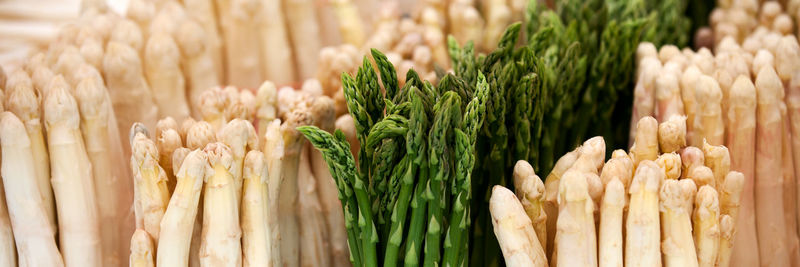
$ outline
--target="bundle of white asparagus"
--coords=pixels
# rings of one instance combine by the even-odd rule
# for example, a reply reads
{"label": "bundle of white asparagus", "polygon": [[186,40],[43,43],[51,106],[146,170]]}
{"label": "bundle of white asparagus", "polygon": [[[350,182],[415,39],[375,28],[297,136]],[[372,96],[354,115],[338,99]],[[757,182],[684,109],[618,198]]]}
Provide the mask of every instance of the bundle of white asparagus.
{"label": "bundle of white asparagus", "polygon": [[715,146],[704,142],[702,147],[686,146],[685,140],[686,132],[685,117],[677,115],[660,124],[652,117],[643,117],[636,125],[634,143],[629,152],[614,150],[611,158],[604,162],[606,147],[602,137],[591,138],[573,151],[560,158],[551,172],[543,182],[527,161],[518,161],[514,169],[514,193],[501,186],[494,186],[490,202],[490,209],[495,233],[508,266],[662,266],[730,266],[733,241],[737,231],[740,201],[746,177],[741,172],[730,171],[731,163],[728,149],[721,145]]}
{"label": "bundle of white asparagus", "polygon": [[201,96],[201,118],[196,121],[190,117],[179,124],[169,116],[158,122],[153,133],[142,124],[133,124],[130,133],[132,150],[131,165],[134,174],[136,225],[141,231],[131,239],[130,264],[141,262],[149,266],[350,266],[346,230],[336,187],[320,154],[309,146],[296,128],[303,125],[313,125],[331,131],[338,126],[345,132],[354,133],[352,120],[341,118],[341,125],[336,125],[333,99],[320,95],[319,83],[308,82],[300,92],[289,88],[277,90],[272,82],[264,82],[255,93],[230,86],[206,91]]}
{"label": "bundle of white asparagus", "polygon": [[[721,4],[711,15],[712,28],[699,31],[697,37],[706,39],[705,44],[713,47],[713,52],[705,47],[695,52],[688,49],[680,51],[674,46],[666,45],[657,50],[652,44],[642,43],[637,52],[637,72],[632,121],[652,114],[662,123],[685,117],[688,144],[700,147],[705,139],[710,145],[725,145],[730,151],[730,158],[723,158],[721,162],[729,162],[730,170],[741,172],[745,179],[741,200],[742,211],[735,219],[737,232],[730,262],[731,266],[800,266],[800,245],[798,240],[800,208],[797,195],[800,185],[797,178],[800,173],[800,46],[794,32],[791,18],[777,1],[767,1],[760,5],[755,1],[733,1]],[[707,154],[705,163],[710,164]]]}

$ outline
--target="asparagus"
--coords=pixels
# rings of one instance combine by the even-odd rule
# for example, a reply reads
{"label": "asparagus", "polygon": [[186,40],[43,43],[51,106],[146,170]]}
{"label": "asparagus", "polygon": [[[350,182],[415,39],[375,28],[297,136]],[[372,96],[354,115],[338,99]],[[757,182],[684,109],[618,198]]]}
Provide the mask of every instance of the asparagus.
{"label": "asparagus", "polygon": [[545,214],[548,214],[547,227],[546,233],[548,234],[546,243],[547,245],[547,255],[552,255],[555,248],[554,240],[555,240],[556,227],[558,212],[558,206],[557,202],[558,192],[561,177],[574,163],[580,154],[580,149],[576,148],[575,150],[564,155],[557,161],[552,170],[545,180]]}
{"label": "asparagus", "polygon": [[681,169],[681,179],[687,178],[691,170],[695,168],[703,165],[705,161],[703,151],[696,147],[690,146],[685,148],[680,152],[682,168]]}
{"label": "asparagus", "polygon": [[167,129],[166,131],[162,131],[157,137],[156,142],[159,153],[159,161],[164,169],[167,176],[167,185],[170,193],[174,191],[177,183],[176,174],[178,172],[180,165],[176,166],[179,168],[174,168],[174,164],[172,160],[172,156],[177,149],[183,147],[180,135],[173,129]]}
{"label": "asparagus", "polygon": [[557,247],[558,264],[568,266],[597,266],[597,249],[594,218],[593,213],[595,208],[589,195],[589,186],[586,179],[580,171],[574,170],[569,170],[564,175],[559,187],[559,216],[555,244]]}
{"label": "asparagus", "polygon": [[544,194],[544,185],[540,178],[535,174],[532,166],[525,161],[521,160],[516,163],[514,170],[514,186],[518,197],[525,211],[532,223],[538,239],[539,244],[543,247],[546,247],[546,240],[547,236],[546,227],[546,220],[547,216],[543,210]]}
{"label": "asparagus", "polygon": [[[217,37],[208,31],[203,29],[201,25],[192,20],[186,20],[180,24],[175,37],[177,42],[184,62],[181,65],[181,71],[185,75],[187,96],[186,97],[191,109],[192,116],[198,117],[201,115],[199,110],[200,104],[200,96],[203,91],[218,85],[223,78],[222,71],[223,64],[221,64],[219,56],[219,46],[218,41],[214,42]],[[192,5],[187,0],[186,7],[195,7],[200,5]],[[203,41],[208,38],[212,39],[210,45]],[[210,2],[210,0],[201,0],[199,1]],[[194,8],[190,8],[189,10],[190,14]],[[203,18],[204,21],[210,18]]]}
{"label": "asparagus", "polygon": [[695,209],[692,217],[693,221],[694,237],[697,253],[698,266],[715,266],[716,260],[718,255],[720,234],[719,219],[720,213],[718,195],[716,190],[711,185],[705,185],[699,187],[695,201]]}
{"label": "asparagus", "polygon": [[720,266],[729,266],[732,253],[733,241],[733,235],[736,231],[736,225],[733,218],[738,218],[741,200],[741,194],[744,186],[745,178],[743,174],[735,171],[731,171],[726,176],[724,182],[720,184],[719,194],[720,210],[720,215],[728,217],[729,222],[724,222],[722,218],[720,220],[721,231],[722,235],[720,239],[719,254],[716,264]]}
{"label": "asparagus", "polygon": [[[49,221],[48,214],[42,199],[37,197],[30,198],[29,196],[37,196],[39,190],[32,146],[23,122],[10,112],[3,112],[0,116],[0,138],[3,156],[2,175],[5,194],[5,202],[0,204],[7,205],[8,212],[13,228],[20,264],[24,266],[63,266],[64,264],[54,238],[55,228]],[[13,261],[15,256],[11,254],[3,256]]]}
{"label": "asparagus", "polygon": [[329,243],[328,234],[316,190],[317,185],[311,169],[310,162],[309,147],[304,146],[300,156],[299,168],[297,177],[298,189],[298,219],[300,231],[299,240],[300,245],[303,249],[300,252],[300,266],[330,266]]}
{"label": "asparagus", "polygon": [[664,122],[673,115],[682,115],[684,110],[683,103],[680,94],[680,90],[678,79],[673,73],[667,73],[655,79],[656,110],[654,114],[658,122]]}
{"label": "asparagus", "polygon": [[279,208],[278,212],[280,215],[279,221],[281,234],[281,242],[280,246],[281,252],[282,265],[297,266],[300,259],[299,254],[300,238],[297,219],[298,184],[297,180],[298,174],[298,169],[303,143],[302,135],[295,128],[302,125],[308,125],[311,121],[307,114],[307,110],[295,110],[288,114],[287,119],[281,126],[281,135],[283,139],[283,154],[281,178],[283,180],[280,187],[279,200]]}
{"label": "asparagus", "polygon": [[266,81],[258,88],[256,96],[257,105],[255,126],[258,134],[259,134],[262,143],[264,142],[263,137],[270,122],[276,118],[276,102],[277,94],[274,82]]}
{"label": "asparagus", "polygon": [[53,231],[54,236],[57,232],[55,203],[53,197],[53,192],[50,183],[50,166],[41,118],[40,97],[32,86],[30,78],[23,72],[14,72],[8,79],[5,85],[7,95],[5,101],[7,110],[11,112],[19,118],[24,123],[34,158],[34,165],[36,174],[35,179],[42,204],[45,209],[45,214]]}
{"label": "asparagus", "polygon": [[648,160],[652,161],[657,159],[658,153],[658,137],[657,132],[658,128],[657,121],[652,117],[643,117],[637,124],[635,141],[630,149],[630,156],[634,163],[634,169],[636,169],[641,161]]}
{"label": "asparagus", "polygon": [[134,171],[134,181],[136,195],[134,201],[136,214],[137,228],[143,228],[153,240],[157,244],[159,238],[160,228],[160,223],[162,219],[169,202],[169,191],[168,191],[166,174],[159,164],[158,159],[158,152],[154,142],[147,137],[140,129],[144,129],[141,124],[134,124],[131,129],[131,145],[133,152],[130,163],[131,167]]}
{"label": "asparagus", "polygon": [[216,138],[213,130],[211,124],[204,121],[200,121],[191,126],[188,131],[185,138],[186,142],[186,147],[190,149],[200,149],[204,148],[207,144],[211,143],[216,142]]}
{"label": "asparagus", "polygon": [[319,38],[319,26],[317,22],[316,13],[311,0],[293,0],[283,2],[281,7],[286,17],[287,24],[289,37],[293,46],[295,61],[297,64],[297,75],[303,80],[314,76],[317,63],[316,56],[318,55],[321,45]]}
{"label": "asparagus", "polygon": [[721,145],[715,146],[710,145],[704,140],[702,149],[704,150],[705,165],[709,167],[712,171],[714,175],[714,180],[715,188],[717,188],[723,184],[726,176],[729,173],[731,164],[730,157],[727,147]]}
{"label": "asparagus", "polygon": [[153,242],[147,233],[147,232],[141,229],[137,229],[131,238],[131,248],[129,262],[129,266],[134,267],[155,267],[153,256],[155,251],[153,244]]}
{"label": "asparagus", "polygon": [[100,266],[102,262],[102,252],[95,189],[91,166],[80,130],[80,118],[77,104],[75,100],[69,93],[69,86],[61,75],[57,75],[48,85],[48,93],[44,101],[44,112],[47,134],[52,178],[51,183],[54,190],[58,214],[59,231],[61,248],[66,266]]}
{"label": "asparagus", "polygon": [[258,137],[252,124],[248,121],[238,119],[234,119],[220,129],[217,133],[217,140],[228,146],[231,150],[233,158],[233,164],[231,170],[234,181],[234,187],[236,190],[236,198],[237,200],[241,199],[241,195],[243,179],[243,168],[246,151],[256,149],[259,147],[258,142]]}
{"label": "asparagus", "polygon": [[[196,40],[196,44],[208,44],[205,50],[207,54],[209,68],[207,74],[212,76],[221,80],[225,80],[224,71],[225,62],[223,59],[223,44],[220,39],[219,28],[220,23],[218,19],[213,0],[188,0],[183,2],[186,9],[187,15],[198,22],[191,22],[201,28],[204,33],[202,38]],[[179,40],[184,38],[175,38]]]}
{"label": "asparagus", "polygon": [[617,169],[611,169],[614,164],[610,161],[604,167],[602,176],[611,176],[610,181],[606,182],[605,190],[600,209],[600,221],[598,237],[598,261],[600,267],[606,267],[623,266],[623,231],[622,227],[623,223],[623,211],[626,204],[626,197],[624,184],[620,180],[627,175],[630,180],[630,174],[625,172],[620,173]]}
{"label": "asparagus", "polygon": [[185,96],[186,82],[180,66],[180,60],[181,56],[180,51],[176,42],[171,35],[165,32],[151,34],[147,40],[143,55],[143,63],[145,75],[159,110],[160,116],[170,116],[178,119],[182,119],[189,116],[189,107]]}
{"label": "asparagus", "polygon": [[[6,204],[6,200],[3,186],[1,178],[0,180],[0,189],[3,189],[0,193],[0,252],[2,263],[11,266],[15,266],[17,262],[16,257],[16,250],[14,236],[11,228],[11,224]],[[0,100],[5,100],[5,96],[2,90],[0,90]],[[4,105],[0,104],[0,109],[1,111]],[[3,77],[5,77],[5,73],[3,72]],[[4,101],[0,101],[0,103],[4,103]]]}
{"label": "asparagus", "polygon": [[687,124],[687,120],[686,116],[675,115],[671,116],[665,121],[659,124],[658,129],[658,140],[661,153],[669,153],[677,151],[686,145]]}
{"label": "asparagus", "polygon": [[217,142],[206,145],[204,152],[208,154],[208,162],[214,171],[206,173],[204,180],[205,182],[204,193],[202,237],[199,254],[200,266],[242,266],[242,259],[241,238],[242,234],[239,222],[239,201],[236,197],[235,181],[232,172],[234,161],[231,149],[222,143]]}
{"label": "asparagus", "polygon": [[157,264],[167,266],[188,266],[190,255],[189,255],[193,229],[197,212],[204,177],[211,171],[206,153],[200,150],[194,150],[187,155],[176,174],[179,180],[172,197],[160,224],[160,230],[158,243]]}
{"label": "asparagus", "polygon": [[251,88],[256,88],[263,79],[262,74],[262,67],[259,62],[259,56],[260,50],[258,46],[259,42],[256,25],[252,23],[257,13],[260,9],[260,3],[256,1],[215,1],[217,12],[219,16],[219,27],[222,33],[221,35],[225,44],[224,49],[226,63],[225,64],[225,73],[226,81],[236,85]]}
{"label": "asparagus", "polygon": [[501,186],[495,186],[492,191],[492,196],[490,200],[490,208],[492,215],[492,223],[504,256],[507,260],[508,266],[547,266],[547,263],[543,248],[538,242],[538,238],[529,218],[526,215],[522,206],[511,191]]}
{"label": "asparagus", "polygon": [[664,174],[654,162],[647,160],[643,160],[638,166],[629,190],[630,198],[629,211],[626,222],[625,249],[625,266],[659,266],[661,262],[660,243],[660,227],[658,209],[659,201],[657,192],[661,183],[664,179]]}
{"label": "asparagus", "polygon": [[271,255],[272,243],[268,216],[269,194],[268,190],[269,170],[266,165],[266,161],[263,153],[256,150],[248,152],[245,158],[243,191],[241,207],[242,248],[243,256],[243,266],[269,266],[272,262]]}
{"label": "asparagus", "polygon": [[695,244],[692,235],[692,222],[690,217],[692,206],[685,203],[692,203],[695,196],[696,188],[692,180],[686,180],[666,179],[660,189],[660,203],[662,238],[663,261],[665,266],[698,266],[697,252],[695,250]]}
{"label": "asparagus", "polygon": [[282,169],[284,154],[284,146],[283,139],[281,135],[281,120],[275,119],[266,127],[264,147],[263,150],[266,158],[269,178],[268,183],[267,218],[267,222],[270,244],[271,261],[273,266],[278,266],[283,264],[280,245],[281,237],[279,219],[276,215],[280,215],[279,210],[279,193],[283,185]]}

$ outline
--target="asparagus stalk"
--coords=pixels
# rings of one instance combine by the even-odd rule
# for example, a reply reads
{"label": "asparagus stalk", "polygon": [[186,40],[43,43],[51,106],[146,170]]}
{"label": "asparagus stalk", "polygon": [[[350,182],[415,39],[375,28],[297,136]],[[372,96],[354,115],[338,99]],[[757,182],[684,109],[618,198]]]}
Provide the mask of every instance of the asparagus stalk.
{"label": "asparagus stalk", "polygon": [[217,134],[217,140],[228,146],[231,150],[233,158],[233,164],[231,170],[233,177],[237,200],[241,199],[244,160],[247,150],[254,150],[258,148],[258,138],[252,124],[248,121],[238,119],[234,119],[219,130]]}
{"label": "asparagus stalk", "polygon": [[134,233],[131,239],[131,248],[129,262],[129,267],[155,267],[154,260],[154,253],[155,251],[152,240],[147,233],[147,232],[141,229],[137,229]]}
{"label": "asparagus stalk", "polygon": [[697,189],[692,180],[684,179],[685,180],[666,179],[660,190],[660,205],[662,234],[663,233],[661,246],[663,251],[664,265],[669,267],[674,266],[698,266],[698,260],[692,233],[692,220],[691,222],[692,205],[686,203],[693,203]]}
{"label": "asparagus stalk", "polygon": [[625,266],[660,266],[661,262],[660,240],[659,206],[658,192],[660,184],[664,179],[664,172],[653,162],[649,160],[642,160],[638,166],[629,190],[630,198],[629,211],[626,222],[625,259]]}
{"label": "asparagus stalk", "polygon": [[248,152],[245,158],[244,169],[244,179],[242,201],[241,205],[242,211],[241,217],[242,239],[243,266],[270,266],[272,263],[271,255],[272,243],[269,222],[269,213],[268,208],[269,202],[268,182],[269,178],[266,160],[263,153],[256,150]]}
{"label": "asparagus stalk", "polygon": [[300,236],[297,219],[298,183],[298,169],[303,143],[302,135],[296,129],[298,126],[307,125],[311,122],[306,110],[295,110],[288,114],[286,122],[281,125],[281,135],[283,139],[283,144],[284,150],[281,171],[282,181],[279,194],[279,208],[278,212],[280,215],[279,221],[281,234],[281,242],[280,246],[281,252],[282,265],[297,266],[300,260],[299,255]]}
{"label": "asparagus stalk", "polygon": [[288,33],[293,47],[295,62],[297,65],[297,74],[300,79],[305,79],[313,77],[316,69],[317,62],[316,58],[319,52],[321,45],[319,38],[319,28],[316,17],[313,2],[309,0],[292,0],[283,2],[282,10],[286,16],[287,25],[289,30]]}
{"label": "asparagus stalk", "polygon": [[[295,80],[295,63],[293,57],[293,52],[289,38],[290,34],[288,34],[282,6],[286,3],[276,0],[261,0],[259,9],[254,22],[258,25],[258,35],[260,43],[260,52],[263,65],[263,77],[280,85],[288,84]],[[294,50],[298,52],[309,52],[307,51],[300,51]],[[278,62],[282,64],[273,64]]]}
{"label": "asparagus stalk", "polygon": [[[113,150],[110,127],[114,127],[109,119],[111,108],[110,98],[102,82],[91,76],[83,79],[75,89],[75,97],[78,102],[81,116],[81,127],[83,135],[83,140],[90,160],[95,186],[94,191],[97,197],[98,211],[101,220],[105,222],[113,222],[123,220],[125,215],[120,208],[125,206],[124,196],[120,186],[128,177],[118,171],[114,171],[113,164],[123,162],[120,157],[121,151]],[[121,233],[122,227],[117,223],[110,223],[101,229],[102,245],[104,249],[104,265],[116,265],[124,262],[124,256],[126,252],[121,242],[125,241],[125,233]]]}
{"label": "asparagus stalk", "polygon": [[277,92],[274,83],[269,81],[266,81],[258,88],[256,96],[257,105],[255,126],[259,135],[262,143],[264,142],[263,137],[269,124],[276,118],[276,108]]}
{"label": "asparagus stalk", "polygon": [[798,209],[794,206],[797,204],[797,186],[792,157],[791,145],[793,137],[791,136],[790,123],[788,118],[786,105],[782,102],[780,105],[783,126],[782,133],[782,166],[783,186],[784,218],[786,222],[789,245],[787,245],[789,250],[791,263],[794,265],[800,264],[800,240],[798,240],[797,231],[798,224],[796,214],[792,214]]}
{"label": "asparagus stalk", "polygon": [[522,206],[515,196],[513,192],[501,186],[494,186],[490,200],[490,211],[492,215],[492,223],[494,227],[494,232],[497,237],[501,247],[501,250],[508,266],[547,266],[547,259],[534,229]]}
{"label": "asparagus stalk", "polygon": [[209,123],[212,127],[212,129],[217,130],[226,124],[225,109],[230,103],[231,98],[227,96],[221,87],[215,87],[215,88],[202,92],[200,96],[200,105],[199,110],[203,120]]}
{"label": "asparagus stalk", "polygon": [[[174,129],[168,129],[160,133],[157,137],[156,142],[159,153],[159,162],[162,166],[167,176],[167,184],[169,192],[172,193],[175,189],[177,181],[176,178],[176,174],[179,169],[174,167],[172,159],[174,152],[179,148],[183,147],[180,136]],[[180,168],[180,165],[176,166]]]}
{"label": "asparagus stalk", "polygon": [[57,206],[61,249],[65,264],[69,266],[100,266],[102,262],[102,254],[98,213],[93,176],[90,161],[85,148],[80,130],[80,118],[77,104],[75,100],[69,93],[69,86],[61,75],[53,78],[48,87],[48,93],[44,102],[45,125],[47,130],[47,134],[52,178],[51,182],[54,190]]}
{"label": "asparagus stalk", "polygon": [[[223,78],[222,69],[223,65],[219,56],[219,43],[212,42],[209,44],[203,41],[209,38],[217,39],[216,35],[211,37],[209,31],[203,29],[201,25],[192,20],[185,20],[178,28],[175,38],[180,48],[183,61],[181,65],[186,82],[187,100],[191,108],[191,114],[195,117],[200,117],[200,99],[201,93],[208,89],[218,86]],[[195,6],[189,4],[187,0],[186,5],[190,7]],[[198,0],[205,2],[210,2],[210,0]],[[192,13],[192,7],[188,10]],[[214,16],[210,16],[212,21]]]}
{"label": "asparagus stalk", "polygon": [[[17,264],[16,259],[16,252],[14,236],[11,228],[11,224],[8,212],[2,180],[0,178],[0,189],[3,189],[0,193],[0,255],[1,263],[10,266],[14,266]],[[1,89],[0,92],[0,100],[5,100],[5,95]],[[6,101],[0,101],[0,110],[4,109],[2,104]],[[5,78],[5,72],[3,72],[3,78]],[[0,155],[0,163],[2,163],[1,157]]]}
{"label": "asparagus stalk", "polygon": [[284,146],[283,139],[281,135],[281,120],[275,119],[266,127],[264,147],[263,150],[265,154],[267,163],[269,181],[267,182],[268,186],[267,215],[267,222],[270,244],[271,261],[273,266],[279,266],[283,264],[281,253],[281,239],[279,217],[280,214],[279,209],[279,194],[283,185],[283,180],[282,173],[284,154]]}
{"label": "asparagus stalk", "polygon": [[159,164],[158,159],[158,152],[154,142],[147,137],[140,129],[144,128],[139,124],[133,124],[131,131],[132,136],[131,141],[132,153],[131,160],[131,167],[134,171],[135,190],[136,194],[135,200],[135,207],[137,224],[137,228],[143,228],[157,245],[159,239],[160,225],[165,211],[168,205],[170,196],[168,191],[166,174]]}
{"label": "asparagus stalk", "polygon": [[686,178],[694,181],[697,186],[709,185],[713,188],[717,188],[716,180],[715,180],[713,172],[711,169],[705,166],[697,166],[697,167],[690,169],[688,174]]}
{"label": "asparagus stalk", "polygon": [[297,178],[298,188],[298,212],[297,216],[300,227],[299,244],[303,249],[299,251],[300,255],[300,266],[330,266],[329,242],[326,224],[316,191],[317,187],[316,181],[311,169],[309,152],[311,152],[310,147],[304,147],[300,155]]}
{"label": "asparagus stalk", "polygon": [[562,180],[559,185],[559,216],[557,224],[556,242],[557,250],[557,261],[559,265],[570,266],[597,266],[597,249],[594,218],[594,206],[589,195],[589,186],[585,177],[580,171],[572,170],[568,170],[564,175]]}
{"label": "asparagus stalk", "polygon": [[672,116],[675,115],[683,115],[684,111],[683,103],[680,94],[680,88],[678,79],[674,73],[667,73],[655,79],[655,83],[656,107],[654,115],[658,122],[664,122]]}
{"label": "asparagus stalk", "polygon": [[722,217],[720,220],[721,234],[719,249],[719,255],[717,261],[717,266],[730,266],[730,261],[733,250],[733,234],[736,233],[736,226],[734,218],[738,218],[741,200],[741,194],[744,186],[745,178],[743,174],[735,171],[731,171],[726,176],[724,182],[720,184],[719,196],[720,206],[720,215],[727,216],[729,221],[725,222]]}
{"label": "asparagus stalk", "polygon": [[562,156],[556,163],[550,173],[545,180],[545,214],[548,214],[547,226],[546,233],[548,234],[546,243],[547,249],[547,255],[553,255],[555,248],[555,244],[554,244],[557,225],[558,210],[558,205],[557,201],[558,197],[558,190],[562,176],[575,162],[580,154],[580,148],[576,148],[576,149]]}
{"label": "asparagus stalk", "polygon": [[188,138],[187,140],[188,133],[192,127],[196,122],[193,118],[189,117],[182,121],[178,131],[182,140],[184,141],[184,144],[188,146]]}
{"label": "asparagus stalk", "polygon": [[[39,189],[37,184],[35,163],[32,146],[24,125],[17,117],[10,112],[3,112],[0,116],[0,140],[4,161],[2,165],[2,175],[6,201],[0,204],[7,204],[19,256],[19,263],[24,266],[63,266],[64,264],[54,238],[54,225],[50,224],[47,211],[41,198],[29,196],[37,196]],[[7,255],[11,261],[15,258],[13,254]]]}
{"label": "asparagus stalk", "polygon": [[[653,116],[655,113],[655,106],[656,90],[655,83],[657,74],[661,72],[661,63],[655,55],[643,57],[637,64],[637,77],[634,89],[634,101],[632,111],[631,126],[638,122],[643,118],[647,116]],[[631,127],[629,138],[631,142],[635,139],[636,127]],[[639,48],[644,49],[641,43]],[[653,54],[655,54],[655,48],[653,48]],[[639,55],[638,50],[637,51],[637,55]]]}
{"label": "asparagus stalk", "polygon": [[782,137],[782,124],[779,104],[782,100],[784,94],[783,87],[779,78],[771,66],[765,66],[757,73],[755,85],[758,97],[757,102],[756,148],[755,169],[755,194],[757,207],[756,214],[760,261],[762,266],[790,266],[790,258],[787,246],[789,238],[786,233],[786,227],[783,212],[783,186],[781,177]]}
{"label": "asparagus stalk", "polygon": [[259,9],[260,3],[256,1],[224,1],[216,0],[217,13],[219,16],[219,27],[222,31],[222,36],[225,44],[224,48],[225,56],[225,73],[226,81],[234,85],[251,88],[256,88],[263,79],[262,74],[262,67],[259,62],[259,42],[256,25],[253,23],[256,15]]}
{"label": "asparagus stalk", "polygon": [[213,171],[206,174],[205,178],[203,214],[202,239],[199,254],[200,266],[242,266],[242,252],[240,239],[242,234],[239,222],[239,202],[236,197],[235,182],[232,172],[234,162],[231,150],[224,143],[215,142],[207,145],[204,150],[208,155],[208,161]]}
{"label": "asparagus stalk", "polygon": [[544,199],[544,185],[541,179],[535,173],[532,166],[524,160],[520,160],[515,164],[514,171],[514,185],[516,193],[525,211],[532,223],[538,239],[539,244],[543,247],[546,247],[547,236],[546,227],[547,216],[544,211],[543,207]]}
{"label": "asparagus stalk", "polygon": [[686,145],[686,136],[687,132],[686,128],[687,124],[687,117],[679,115],[670,116],[666,121],[659,124],[658,129],[658,136],[659,146],[661,153],[670,153],[675,152],[682,148]]}
{"label": "asparagus stalk", "polygon": [[733,251],[730,260],[733,266],[755,266],[759,264],[758,240],[756,233],[756,223],[754,191],[756,132],[756,89],[749,77],[739,75],[729,91],[728,132],[726,145],[732,153],[730,154],[731,162],[731,169],[740,172],[744,175],[744,185],[740,200],[739,215],[733,218],[735,222],[735,231]]}
{"label": "asparagus stalk", "polygon": [[148,39],[144,50],[143,59],[145,74],[161,116],[169,116],[178,119],[182,119],[190,115],[185,91],[186,87],[186,82],[180,66],[180,62],[181,54],[175,41],[169,33],[165,32],[159,32],[151,35]]}
{"label": "asparagus stalk", "polygon": [[635,140],[630,149],[630,156],[634,163],[634,170],[636,169],[641,161],[648,160],[653,161],[657,159],[658,155],[658,122],[652,117],[643,117],[637,124]]}
{"label": "asparagus stalk", "polygon": [[109,42],[115,42],[127,45],[134,49],[137,54],[141,55],[143,50],[143,43],[144,35],[142,31],[136,23],[131,20],[123,18],[117,22],[114,26],[109,38]]}
{"label": "asparagus stalk", "polygon": [[623,213],[626,203],[625,185],[619,180],[627,175],[630,180],[630,173],[621,173],[609,166],[614,166],[611,160],[604,167],[602,176],[611,176],[610,181],[606,182],[603,198],[600,207],[600,221],[598,237],[598,261],[600,267],[616,267],[623,266],[623,224]]}
{"label": "asparagus stalk", "polygon": [[717,192],[710,184],[699,187],[695,201],[695,209],[692,217],[693,221],[694,240],[696,245],[698,266],[715,266],[716,261],[719,249],[720,233],[719,218],[720,214],[719,205],[719,201]]}
{"label": "asparagus stalk", "polygon": [[693,127],[693,141],[690,141],[690,145],[696,146],[700,146],[705,138],[711,145],[720,145],[724,144],[724,126],[721,105],[722,97],[722,93],[719,85],[715,79],[709,76],[701,75],[698,79],[694,92],[697,103],[696,110],[697,112]]}
{"label": "asparagus stalk", "polygon": [[5,102],[7,109],[19,118],[25,124],[25,128],[34,158],[35,176],[35,181],[38,187],[38,194],[42,204],[45,209],[45,214],[53,231],[54,236],[57,232],[55,202],[54,203],[53,192],[50,183],[50,164],[41,120],[40,97],[34,89],[31,81],[24,72],[14,72],[9,78],[6,83],[7,97]]}
{"label": "asparagus stalk", "polygon": [[337,19],[342,38],[343,43],[350,44],[359,47],[365,42],[364,27],[358,12],[358,7],[353,4],[351,0],[334,0],[332,3]]}
{"label": "asparagus stalk", "polygon": [[177,185],[161,222],[158,245],[157,262],[158,266],[188,266],[189,262],[192,234],[194,230],[199,201],[204,178],[211,170],[206,153],[200,150],[196,150],[189,153],[183,161],[176,175],[178,180]]}
{"label": "asparagus stalk", "polygon": [[713,171],[714,177],[715,185],[722,185],[726,176],[730,170],[730,156],[727,147],[721,145],[715,146],[709,145],[704,139],[703,146],[705,165],[707,166]]}
{"label": "asparagus stalk", "polygon": [[[796,137],[800,131],[800,76],[791,78],[789,89],[788,87],[786,102],[788,110],[790,123],[790,129],[793,135],[792,142],[792,157],[794,161],[795,170],[800,169],[800,137]],[[800,192],[800,173],[796,172],[795,177],[796,180],[797,192]],[[800,197],[798,199],[796,215],[797,213],[799,222],[800,220],[800,213],[797,212],[800,211]]]}

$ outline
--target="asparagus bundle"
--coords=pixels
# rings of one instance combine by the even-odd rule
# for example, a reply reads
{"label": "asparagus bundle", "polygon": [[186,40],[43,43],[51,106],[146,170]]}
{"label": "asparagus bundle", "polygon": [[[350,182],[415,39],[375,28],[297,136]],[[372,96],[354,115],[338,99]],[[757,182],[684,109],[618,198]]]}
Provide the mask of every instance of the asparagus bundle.
{"label": "asparagus bundle", "polygon": [[[526,238],[525,229],[535,234],[536,224],[528,220],[511,219],[515,216],[527,217],[524,209],[514,210],[513,206],[524,207],[529,198],[524,191],[518,191],[516,199],[504,196],[504,187],[496,186],[491,197],[493,222],[506,263],[510,266],[547,266],[548,259],[551,265],[584,266],[726,266],[732,263],[730,249],[736,233],[738,213],[744,181],[743,173],[728,171],[720,183],[715,186],[713,172],[705,164],[713,161],[697,161],[690,174],[681,179],[681,158],[675,153],[661,153],[656,161],[642,160],[637,165],[621,150],[615,151],[610,159],[602,165],[603,151],[596,153],[599,137],[590,139],[573,152],[564,155],[556,166],[558,176],[549,176],[543,194],[548,197],[550,190],[558,186],[557,232],[546,232],[547,236],[554,235],[557,249],[552,254],[534,253],[530,248],[542,248],[542,241],[538,238]],[[653,130],[641,129],[645,127],[657,127],[643,122],[654,118],[646,117],[639,121],[635,143],[639,144],[650,139],[646,133],[658,137]],[[599,168],[603,169],[600,173],[602,198],[596,199],[591,198],[593,174]],[[515,170],[515,178],[533,171],[522,168],[527,162],[519,161]],[[499,225],[518,232],[512,237],[497,230]],[[702,180],[710,182],[698,188],[695,176],[705,176]],[[727,150],[721,149],[717,152],[722,159],[728,156]],[[687,151],[700,149],[678,145],[678,149]],[[593,221],[599,206],[599,226]],[[601,163],[586,164],[593,161],[597,154]],[[705,159],[719,158],[713,155]],[[528,263],[520,263],[523,258]]]}
{"label": "asparagus bundle", "polygon": [[[464,263],[468,256],[466,232],[469,226],[471,182],[470,175],[474,163],[475,141],[482,123],[488,86],[481,74],[474,86],[452,75],[445,76],[436,88],[412,71],[406,77],[407,82],[400,88],[394,67],[382,53],[372,50],[379,74],[367,58],[355,77],[343,73],[342,81],[350,113],[355,123],[356,133],[360,145],[356,164],[344,133],[338,130],[332,135],[315,127],[298,128],[322,154],[336,181],[344,212],[352,263],[358,266],[395,266],[401,263],[414,266],[421,264],[439,264],[452,266]],[[380,88],[386,88],[384,95]]]}

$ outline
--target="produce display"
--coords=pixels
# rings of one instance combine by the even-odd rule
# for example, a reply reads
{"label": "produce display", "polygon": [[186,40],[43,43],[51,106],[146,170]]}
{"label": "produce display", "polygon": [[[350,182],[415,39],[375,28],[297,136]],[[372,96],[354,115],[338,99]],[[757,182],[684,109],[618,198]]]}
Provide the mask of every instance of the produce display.
{"label": "produce display", "polygon": [[[800,1],[564,0],[230,0],[129,0],[122,9],[103,0],[82,0],[78,18],[64,21],[54,38],[19,61],[0,67],[0,266],[512,266],[800,266],[800,43],[797,38]],[[12,16],[21,7],[0,4],[0,13]]]}

